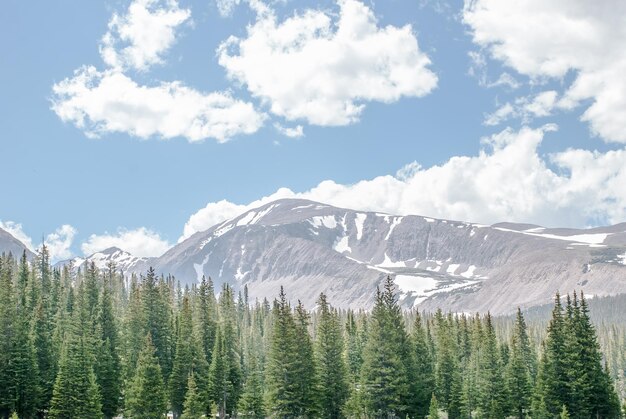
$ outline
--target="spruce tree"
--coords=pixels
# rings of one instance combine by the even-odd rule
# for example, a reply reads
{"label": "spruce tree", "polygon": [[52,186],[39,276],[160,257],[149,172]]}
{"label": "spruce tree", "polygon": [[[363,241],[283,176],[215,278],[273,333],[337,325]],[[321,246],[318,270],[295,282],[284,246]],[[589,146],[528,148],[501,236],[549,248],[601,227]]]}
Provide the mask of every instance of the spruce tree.
{"label": "spruce tree", "polygon": [[415,377],[416,391],[417,417],[422,417],[426,415],[428,411],[428,407],[431,399],[434,395],[435,385],[433,361],[428,346],[426,332],[424,329],[419,311],[417,311],[415,316],[412,339],[415,353],[416,365],[416,372]]}
{"label": "spruce tree", "polygon": [[530,409],[532,390],[532,355],[526,328],[526,324],[520,309],[518,307],[516,322],[514,332],[511,341],[511,348],[510,359],[507,368],[507,382],[510,393],[510,399],[512,410],[515,415],[518,419],[524,419],[527,415]]}
{"label": "spruce tree", "polygon": [[161,418],[166,414],[167,404],[166,392],[156,351],[149,333],[146,338],[138,360],[134,378],[128,390],[126,401],[126,414],[129,418],[136,419],[152,419]]}
{"label": "spruce tree", "polygon": [[427,418],[430,419],[438,419],[440,418],[439,413],[438,403],[436,397],[434,393],[432,393],[429,406]]}
{"label": "spruce tree", "polygon": [[86,336],[87,328],[86,319],[84,315],[84,310],[78,310],[73,316],[71,329],[65,334],[66,342],[62,350],[59,364],[59,369],[54,386],[52,399],[50,405],[49,418],[54,419],[102,418],[101,398],[93,369],[93,360],[90,345]]}
{"label": "spruce tree", "polygon": [[337,312],[330,307],[323,292],[318,299],[319,315],[316,334],[315,351],[317,361],[320,390],[321,417],[336,418],[341,416],[343,407],[348,397],[347,372],[343,357],[343,337]]}
{"label": "spruce tree", "polygon": [[406,360],[402,358],[405,353],[403,346],[408,339],[400,313],[400,309],[395,298],[393,281],[388,277],[385,283],[383,292],[377,291],[376,299],[369,323],[369,336],[364,351],[361,386],[365,394],[363,398],[366,404],[366,409],[369,415],[380,416],[396,415],[402,417],[410,413],[411,382]]}
{"label": "spruce tree", "polygon": [[187,382],[183,413],[180,419],[200,419],[203,417],[206,410],[206,402],[202,392],[199,391],[194,378],[194,374],[190,372]]}
{"label": "spruce tree", "polygon": [[116,416],[119,408],[121,392],[121,364],[118,351],[118,343],[119,339],[117,329],[115,316],[113,310],[111,284],[109,281],[104,287],[101,298],[99,302],[99,310],[97,316],[97,329],[100,333],[100,338],[98,342],[97,355],[95,369],[97,380],[102,398],[103,412],[105,418],[111,418]]}

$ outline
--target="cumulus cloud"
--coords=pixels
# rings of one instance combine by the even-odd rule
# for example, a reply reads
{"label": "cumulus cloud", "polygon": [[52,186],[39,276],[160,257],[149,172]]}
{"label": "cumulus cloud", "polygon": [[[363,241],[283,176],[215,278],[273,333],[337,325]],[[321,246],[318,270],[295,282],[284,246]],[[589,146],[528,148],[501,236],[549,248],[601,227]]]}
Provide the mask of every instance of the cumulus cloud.
{"label": "cumulus cloud", "polygon": [[111,234],[107,232],[101,235],[92,234],[86,241],[81,244],[81,249],[85,256],[104,250],[111,247],[117,247],[134,255],[140,257],[152,257],[160,256],[168,250],[170,245],[166,240],[162,239],[158,233],[144,227],[130,230],[121,228],[116,232]]}
{"label": "cumulus cloud", "polygon": [[123,132],[143,139],[155,136],[167,139],[177,137],[186,137],[190,143],[210,138],[223,142],[236,135],[254,133],[262,126],[265,116],[256,111],[252,104],[234,98],[228,93],[221,92],[207,93],[200,92],[179,82],[164,82],[152,87],[139,85],[126,75],[115,70],[98,71],[95,67],[82,67],[75,72],[74,76],[54,85],[53,89],[54,95],[52,109],[64,122],[71,122],[90,136],[97,137],[109,132]]}
{"label": "cumulus cloud", "polygon": [[52,260],[61,260],[70,258],[72,255],[71,247],[75,236],[77,232],[75,228],[66,224],[58,228],[52,233],[48,235],[45,240],[45,243],[48,248]]}
{"label": "cumulus cloud", "polygon": [[537,0],[515,1],[489,0],[466,0],[462,18],[470,28],[474,42],[491,56],[537,83],[550,79],[561,79],[570,72],[575,72],[574,82],[565,88],[559,106],[572,109],[590,100],[591,104],[582,115],[582,120],[589,122],[592,132],[607,141],[626,143],[626,93],[626,49],[622,48],[626,41],[626,26],[622,17],[626,14],[626,3],[619,0],[606,0],[602,5],[584,0],[561,0],[549,1]]}
{"label": "cumulus cloud", "polygon": [[[44,242],[48,249],[52,261],[54,262],[72,257],[71,247],[75,236],[77,232],[75,228],[66,224],[58,228],[52,233],[49,234],[45,237]],[[24,232],[22,224],[11,221],[4,222],[0,220],[0,227],[6,231],[32,251],[36,251],[32,238]]]}
{"label": "cumulus cloud", "polygon": [[210,204],[190,217],[185,227],[182,239],[250,209],[281,198],[305,198],[341,207],[384,212],[395,214],[416,214],[490,224],[502,221],[530,222],[548,226],[565,226],[578,227],[623,221],[626,217],[626,190],[621,185],[626,184],[626,149],[603,153],[571,149],[544,158],[537,152],[545,134],[556,129],[554,124],[535,129],[525,127],[517,131],[506,129],[482,140],[482,148],[477,156],[454,156],[442,165],[425,168],[414,162],[399,170],[396,175],[381,176],[349,185],[324,180],[313,189],[299,193],[284,188],[271,195],[247,205],[238,205],[225,201]]}
{"label": "cumulus cloud", "polygon": [[271,112],[290,120],[305,120],[314,125],[345,125],[357,121],[367,102],[374,101],[389,103],[397,101],[402,97],[421,97],[431,92],[437,85],[437,76],[429,68],[431,60],[419,47],[417,38],[411,26],[380,26],[372,10],[358,0],[338,0],[339,16],[326,11],[309,9],[280,21],[269,7],[259,1],[249,2],[257,14],[257,20],[247,28],[247,35],[241,38],[232,36],[220,45],[218,52],[219,62],[225,69],[230,78],[245,85],[251,94],[269,105]]}
{"label": "cumulus cloud", "polygon": [[189,9],[181,9],[175,0],[134,0],[130,5],[126,13],[121,15],[114,13],[108,24],[108,30],[101,40],[100,51],[103,61],[110,67],[119,69],[132,68],[139,70],[146,70],[149,66],[163,62],[163,55],[175,42],[177,28],[190,18],[191,13]]}
{"label": "cumulus cloud", "polygon": [[76,70],[72,76],[53,85],[52,109],[62,121],[71,123],[91,137],[100,137],[109,133],[124,133],[144,139],[155,137],[165,139],[180,137],[186,138],[190,142],[197,142],[209,138],[224,142],[237,135],[254,133],[262,126],[266,117],[263,113],[257,111],[252,103],[234,98],[230,92],[203,92],[187,86],[182,81],[163,81],[148,85],[139,84],[128,75],[128,70],[147,70],[151,65],[163,62],[163,56],[176,41],[176,28],[190,18],[190,10],[179,8],[176,0],[134,0],[125,15],[114,14],[100,46],[101,56],[108,67],[102,71],[93,66],[83,66]]}

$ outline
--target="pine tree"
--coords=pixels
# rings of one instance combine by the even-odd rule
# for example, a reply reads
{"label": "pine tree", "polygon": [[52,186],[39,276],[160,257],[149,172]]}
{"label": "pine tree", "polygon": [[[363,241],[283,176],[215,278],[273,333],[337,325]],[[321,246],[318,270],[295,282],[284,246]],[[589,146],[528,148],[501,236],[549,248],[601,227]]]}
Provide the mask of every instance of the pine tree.
{"label": "pine tree", "polygon": [[157,278],[156,273],[152,267],[150,267],[142,284],[141,297],[142,298],[143,318],[145,322],[145,330],[150,334],[163,375],[163,380],[167,383],[172,365],[171,330],[170,316],[171,314],[171,303],[169,293],[169,288],[165,282]]}
{"label": "pine tree", "polygon": [[299,416],[310,417],[319,415],[320,409],[318,369],[315,360],[312,341],[309,333],[310,317],[299,300],[295,312],[295,350],[298,355],[294,369],[294,373],[296,380],[297,396],[299,400],[300,408]]}
{"label": "pine tree", "polygon": [[364,352],[364,362],[362,368],[362,378],[361,385],[366,394],[364,398],[369,415],[380,416],[394,415],[402,417],[409,413],[410,409],[411,386],[410,377],[406,362],[403,358],[405,351],[403,346],[408,339],[400,313],[400,309],[395,299],[393,281],[388,277],[385,284],[383,293],[378,290],[369,325],[369,337]]}
{"label": "pine tree", "polygon": [[491,315],[488,313],[485,319],[484,337],[480,379],[479,384],[480,392],[478,402],[479,409],[490,417],[496,418],[504,416],[504,404],[505,400],[504,387],[504,380],[502,374],[503,369],[494,328]]}
{"label": "pine tree", "polygon": [[348,390],[346,366],[342,355],[343,351],[343,339],[338,314],[328,304],[326,297],[322,292],[318,300],[319,316],[316,335],[315,352],[317,361],[320,389],[321,417],[336,418],[341,416],[343,407],[349,395]]}
{"label": "pine tree", "polygon": [[428,412],[428,407],[431,399],[434,395],[435,386],[433,362],[428,346],[426,333],[422,324],[422,319],[418,310],[415,317],[412,337],[416,362],[416,393],[417,417],[424,417]]}
{"label": "pine tree", "polygon": [[5,258],[4,254],[0,256],[0,384],[0,417],[3,417],[14,410],[14,406],[15,402],[14,398],[15,378],[12,368],[13,359],[13,348],[16,342],[15,335],[15,328],[14,323],[16,319],[15,306],[13,299],[13,294],[11,272],[11,260]]}
{"label": "pine tree", "polygon": [[215,345],[215,339],[217,327],[217,312],[213,284],[211,278],[207,279],[203,276],[202,281],[198,289],[198,293],[196,313],[196,328],[198,332],[198,337],[205,355],[206,360],[210,363],[212,358],[212,351]]}
{"label": "pine tree", "polygon": [[116,416],[119,408],[121,392],[121,364],[118,351],[118,335],[115,317],[114,316],[110,282],[104,286],[97,319],[97,330],[101,333],[98,345],[95,369],[97,380],[102,398],[103,412],[105,418],[111,418]]}
{"label": "pine tree", "polygon": [[511,352],[507,370],[507,382],[510,393],[510,397],[513,413],[520,419],[524,419],[529,411],[530,407],[532,392],[532,355],[524,319],[520,309],[518,308],[515,328],[511,341]]}
{"label": "pine tree", "polygon": [[568,394],[569,380],[567,374],[567,363],[564,358],[565,350],[565,345],[566,327],[560,295],[557,293],[555,297],[555,303],[548,329],[543,351],[534,395],[535,401],[535,409],[543,404],[547,412],[554,416],[558,415],[563,405],[568,403]]}
{"label": "pine tree", "polygon": [[263,384],[263,374],[256,357],[252,356],[249,367],[249,373],[243,388],[243,393],[240,402],[238,411],[240,416],[247,418],[261,419],[266,417],[266,411],[264,399]]}
{"label": "pine tree", "polygon": [[434,393],[432,393],[432,394],[429,406],[427,419],[438,419],[440,418],[438,405],[436,397]]}
{"label": "pine tree", "polygon": [[220,320],[215,341],[215,345],[212,354],[212,360],[209,371],[210,393],[212,401],[217,405],[222,418],[227,414],[232,415],[235,411],[241,394],[242,380],[241,364],[235,320],[236,318],[232,289],[225,283],[220,296]]}
{"label": "pine tree", "polygon": [[176,342],[176,353],[174,361],[173,368],[169,383],[169,391],[171,407],[175,414],[181,414],[187,391],[187,384],[191,371],[191,367],[193,359],[192,348],[193,341],[192,318],[189,296],[186,294],[183,298],[182,307],[179,314],[178,329],[178,334]]}
{"label": "pine tree", "polygon": [[278,301],[274,300],[273,315],[273,328],[267,368],[267,381],[269,408],[275,417],[288,417],[298,415],[299,411],[296,396],[296,378],[294,374],[294,367],[297,357],[295,345],[295,322],[283,288],[281,287]]}
{"label": "pine tree", "polygon": [[185,397],[183,414],[179,419],[201,419],[204,415],[206,408],[206,402],[202,393],[198,389],[194,378],[194,374],[190,372],[187,382],[186,388],[187,388]]}
{"label": "pine tree", "polygon": [[75,311],[72,321],[72,327],[66,334],[66,343],[63,348],[59,364],[59,371],[54,386],[49,415],[50,419],[97,418],[102,417],[102,409],[101,398],[93,369],[93,360],[88,341],[86,337],[87,327],[84,309]]}
{"label": "pine tree", "polygon": [[162,373],[150,334],[148,334],[138,359],[135,375],[128,391],[126,403],[126,413],[129,418],[136,419],[154,419],[164,417],[167,407],[167,402]]}

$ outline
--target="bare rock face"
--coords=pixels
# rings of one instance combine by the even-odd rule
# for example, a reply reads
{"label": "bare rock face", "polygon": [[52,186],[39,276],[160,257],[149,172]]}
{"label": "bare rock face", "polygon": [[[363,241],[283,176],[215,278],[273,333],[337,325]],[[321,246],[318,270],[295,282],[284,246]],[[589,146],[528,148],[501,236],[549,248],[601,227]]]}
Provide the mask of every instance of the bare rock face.
{"label": "bare rock face", "polygon": [[564,229],[548,229],[534,225],[505,223],[489,226],[417,216],[400,216],[343,209],[305,200],[278,200],[196,234],[175,246],[159,258],[138,259],[125,266],[125,272],[144,272],[150,264],[159,272],[173,275],[183,283],[195,283],[204,276],[213,278],[217,292],[224,281],[240,290],[247,285],[251,299],[274,298],[282,285],[293,302],[300,299],[307,307],[313,307],[320,292],[327,294],[332,304],[339,307],[371,308],[378,285],[387,274],[393,276],[400,293],[400,303],[406,307],[438,308],[460,312],[489,311],[495,314],[513,312],[517,306],[527,307],[550,302],[555,291],[583,290],[587,295],[606,295],[626,292],[626,224],[586,230]]}
{"label": "bare rock face", "polygon": [[35,254],[27,248],[23,243],[6,231],[0,228],[0,254],[5,253],[7,254],[11,253],[16,259],[21,257],[24,251],[26,251],[27,257],[30,261]]}

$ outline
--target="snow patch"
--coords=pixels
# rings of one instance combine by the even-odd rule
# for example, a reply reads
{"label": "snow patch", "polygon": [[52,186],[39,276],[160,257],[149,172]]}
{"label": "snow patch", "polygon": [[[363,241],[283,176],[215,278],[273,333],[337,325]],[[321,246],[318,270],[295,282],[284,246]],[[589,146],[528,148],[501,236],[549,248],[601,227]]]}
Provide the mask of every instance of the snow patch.
{"label": "snow patch", "polygon": [[367,217],[367,214],[359,213],[357,213],[356,216],[355,220],[355,224],[357,231],[357,240],[361,240],[363,232],[363,229],[364,223]]}
{"label": "snow patch", "polygon": [[384,240],[388,240],[392,233],[395,227],[401,223],[403,219],[403,217],[394,217],[392,224],[391,223],[390,228]]}
{"label": "snow patch", "polygon": [[318,216],[312,217],[312,219],[307,221],[317,228],[319,228],[323,226],[329,229],[333,229],[337,227],[338,224],[336,218],[333,216],[328,215],[326,216]]}
{"label": "snow patch", "polygon": [[384,257],[384,261],[381,263],[376,265],[376,266],[381,267],[406,267],[406,263],[402,261],[393,262],[389,257],[385,251]]}
{"label": "snow patch", "polygon": [[460,264],[449,264],[446,270],[446,273],[453,275],[455,275],[454,274],[458,268],[459,268]]}
{"label": "snow patch", "polygon": [[519,231],[500,227],[493,227],[497,230],[533,236],[538,237],[574,242],[583,243],[591,245],[598,245],[602,244],[605,240],[612,233],[579,234],[577,235],[558,235],[554,234],[542,233],[531,232],[530,230],[537,230],[533,229],[523,231]]}
{"label": "snow patch", "polygon": [[337,240],[333,246],[333,249],[338,252],[341,253],[347,252],[350,253],[352,252],[351,248],[349,245],[349,237],[347,236],[343,236],[343,237]]}

